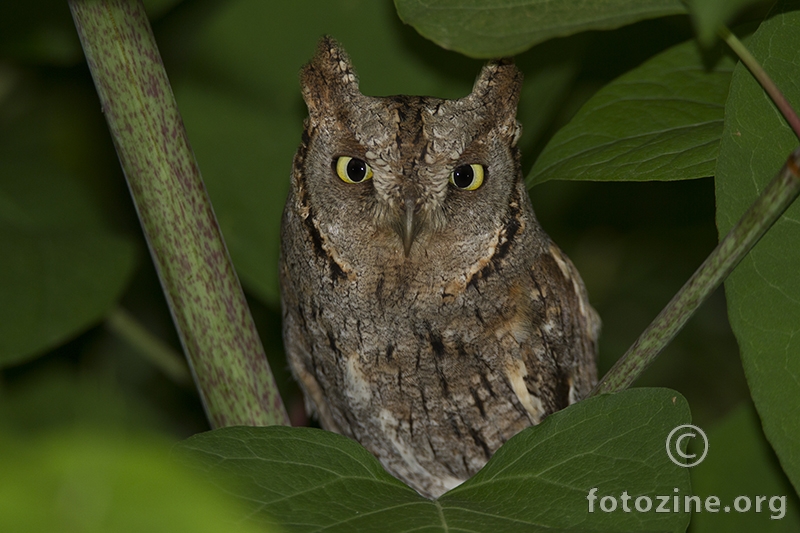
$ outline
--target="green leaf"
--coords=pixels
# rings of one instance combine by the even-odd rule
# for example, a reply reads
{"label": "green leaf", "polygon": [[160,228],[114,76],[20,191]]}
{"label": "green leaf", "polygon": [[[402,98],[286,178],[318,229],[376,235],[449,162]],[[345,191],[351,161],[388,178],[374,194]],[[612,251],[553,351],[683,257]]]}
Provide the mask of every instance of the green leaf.
{"label": "green leaf", "polygon": [[243,513],[238,504],[191,470],[170,460],[169,444],[148,436],[129,434],[125,435],[86,430],[57,432],[39,439],[12,439],[5,431],[0,439],[0,521],[0,531],[23,533],[31,532],[132,533],[168,533],[188,531],[195,533],[251,533],[276,531],[233,521]]}
{"label": "green leaf", "polygon": [[[99,321],[120,296],[132,272],[135,261],[134,244],[107,229],[96,207],[80,184],[51,161],[43,151],[22,139],[6,139],[15,133],[0,131],[0,138],[5,139],[0,148],[0,225],[0,295],[0,366],[18,363],[67,340]],[[19,135],[18,126],[13,129]]]}
{"label": "green leaf", "polygon": [[571,35],[585,31],[613,29],[642,20],[687,12],[680,0],[599,0],[592,2],[581,0],[480,0],[395,0],[397,11],[403,22],[411,25],[422,35],[446,49],[451,49],[472,57],[488,58],[514,55],[551,38]]}
{"label": "green leaf", "polygon": [[530,185],[550,180],[642,181],[687,179],[711,176],[714,170],[722,127],[724,106],[734,62],[725,56],[709,71],[704,67],[703,60],[694,41],[687,41],[662,52],[635,69],[621,76],[597,92],[581,109],[574,118],[551,139],[534,165],[528,177]]}
{"label": "green leaf", "polygon": [[[193,21],[190,39],[177,32],[160,39],[176,98],[231,255],[244,285],[266,303],[278,305],[278,273],[279,225],[289,183],[293,155],[300,143],[303,119],[308,115],[300,93],[299,70],[314,54],[317,40],[327,32],[342,43],[352,58],[365,95],[420,94],[449,98],[467,96],[483,63],[441,49],[417,36],[411,28],[401,26],[390,3],[371,0],[306,0],[304,10],[291,3],[270,3],[257,0],[243,0],[216,6],[212,17]],[[552,120],[552,113],[577,72],[581,50],[579,43],[548,44],[519,59],[518,63],[527,75],[520,115],[525,127],[524,144],[531,145]],[[171,69],[168,49],[180,48],[181,62]]]}
{"label": "green leaf", "polygon": [[749,6],[765,2],[765,0],[689,0],[687,4],[700,44],[706,47],[710,46],[716,41],[717,31],[721,26],[729,24],[735,15]]}
{"label": "green leaf", "polygon": [[[625,490],[632,496],[672,495],[675,489],[689,494],[688,471],[673,464],[665,452],[665,438],[674,427],[689,422],[688,405],[678,393],[665,389],[632,389],[621,394],[593,397],[554,414],[537,427],[527,429],[506,443],[479,474],[435,501],[427,500],[385,472],[376,459],[357,443],[342,436],[310,428],[252,427],[226,428],[194,436],[177,446],[179,456],[201,465],[206,476],[234,476],[240,484],[231,490],[252,508],[247,518],[263,524],[272,524],[266,513],[290,531],[475,531],[683,531],[689,519],[688,513],[624,513],[620,498]],[[598,499],[610,495],[618,500],[619,511],[605,513],[597,505],[589,512],[587,494],[596,486]]]}
{"label": "green leaf", "polygon": [[[721,504],[721,512],[710,513],[703,506],[699,512],[692,515],[692,533],[711,533],[720,531],[748,533],[753,531],[768,532],[787,532],[800,530],[800,514],[797,507],[797,500],[760,429],[760,422],[752,406],[749,402],[729,414],[707,432],[709,452],[705,460],[691,470],[693,492],[704,502],[710,496],[719,497]],[[743,496],[750,498],[751,507],[748,512],[737,512],[734,506],[736,498]],[[760,496],[765,498],[759,505],[756,498]],[[727,513],[723,511],[726,506],[732,510]],[[741,501],[740,508],[744,508],[745,502]]]}
{"label": "green leaf", "polygon": [[[800,262],[800,205],[794,203],[742,262],[725,283],[730,322],[739,344],[746,377],[766,435],[776,452],[786,473],[796,489],[800,488],[800,388],[800,346],[797,341],[800,324],[800,285],[797,266]],[[720,234],[724,236],[782,166],[798,141],[766,95],[745,68],[739,64],[733,75],[716,173],[717,221]],[[796,10],[777,15],[763,23],[748,43],[750,49],[796,109],[800,106],[800,57],[796,52],[800,44],[800,2],[786,5]]]}

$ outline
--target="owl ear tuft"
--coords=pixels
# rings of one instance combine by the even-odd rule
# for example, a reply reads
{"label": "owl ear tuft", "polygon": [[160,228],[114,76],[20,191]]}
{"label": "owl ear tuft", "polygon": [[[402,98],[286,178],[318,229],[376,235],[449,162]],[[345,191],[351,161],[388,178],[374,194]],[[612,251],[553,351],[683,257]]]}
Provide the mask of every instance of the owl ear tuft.
{"label": "owl ear tuft", "polygon": [[302,69],[300,77],[303,97],[307,105],[312,122],[318,122],[324,116],[334,116],[331,111],[349,103],[352,99],[360,95],[358,80],[349,57],[343,48],[336,40],[329,36],[323,36],[318,43],[316,54],[310,62]]}
{"label": "owl ear tuft", "polygon": [[493,116],[500,127],[509,128],[511,133],[517,130],[516,115],[523,77],[521,72],[510,59],[504,59],[487,63],[482,69],[475,82],[472,93],[464,99],[484,108]]}

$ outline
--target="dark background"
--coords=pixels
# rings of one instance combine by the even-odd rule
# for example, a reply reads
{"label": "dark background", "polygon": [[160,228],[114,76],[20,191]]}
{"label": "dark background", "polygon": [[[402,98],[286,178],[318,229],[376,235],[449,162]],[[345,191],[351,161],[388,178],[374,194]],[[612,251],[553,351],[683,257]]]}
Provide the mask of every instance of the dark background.
{"label": "dark background", "polygon": [[[276,277],[278,219],[304,114],[296,72],[312,56],[317,38],[327,32],[340,40],[351,54],[366,94],[421,93],[453,98],[466,94],[482,63],[436,47],[398,19],[390,2],[345,0],[271,3],[252,0],[175,0],[145,2],[187,129],[282,393],[294,421],[304,423],[301,397],[287,370],[282,351]],[[137,261],[117,302],[149,331],[180,353],[180,346],[133,209],[65,1],[1,4],[0,8],[0,139],[18,139],[31,168],[15,166],[12,171],[38,173],[36,162],[44,158],[83,184],[110,231],[130,240],[137,251]],[[541,224],[578,267],[603,321],[599,367],[601,376],[645,328],[716,244],[714,183],[709,178],[690,181],[630,183],[548,182],[530,191]],[[178,439],[209,429],[193,385],[173,382],[122,336],[100,320],[70,333],[66,340],[32,352],[0,370],[1,411],[9,428],[32,433],[75,423],[139,427]],[[669,17],[604,32],[592,32],[547,43],[516,58],[529,84],[550,72],[538,62],[546,55],[556,68],[570,64],[556,94],[543,102],[523,96],[519,118],[523,123],[523,166],[526,173],[548,140],[598,88],[662,50],[693,36],[685,17]],[[708,428],[749,398],[735,339],[727,323],[724,293],[719,289],[635,385],[673,388],[688,398],[694,422]],[[0,189],[11,168],[0,160]]]}

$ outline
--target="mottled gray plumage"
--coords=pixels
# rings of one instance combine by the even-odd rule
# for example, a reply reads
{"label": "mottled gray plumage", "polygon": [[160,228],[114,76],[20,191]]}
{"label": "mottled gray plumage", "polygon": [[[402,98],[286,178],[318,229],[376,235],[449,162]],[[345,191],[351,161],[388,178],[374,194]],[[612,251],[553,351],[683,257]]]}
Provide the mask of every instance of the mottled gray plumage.
{"label": "mottled gray plumage", "polygon": [[[335,41],[324,37],[313,60],[302,71],[302,92],[309,110],[303,140],[294,161],[292,185],[283,216],[281,274],[285,345],[292,370],[305,392],[307,408],[318,417],[323,427],[356,439],[380,459],[385,467],[424,495],[434,498],[476,473],[503,443],[522,429],[584,397],[596,382],[595,358],[599,323],[576,269],[537,224],[521,173],[516,143],[521,129],[515,118],[522,75],[514,65],[504,61],[488,63],[481,72],[470,95],[457,100],[409,96],[377,98],[362,95],[348,57]],[[342,156],[364,161],[372,168],[372,179],[349,184],[337,175],[337,162]],[[476,190],[463,190],[450,181],[453,169],[472,164],[484,165],[486,178]]]}

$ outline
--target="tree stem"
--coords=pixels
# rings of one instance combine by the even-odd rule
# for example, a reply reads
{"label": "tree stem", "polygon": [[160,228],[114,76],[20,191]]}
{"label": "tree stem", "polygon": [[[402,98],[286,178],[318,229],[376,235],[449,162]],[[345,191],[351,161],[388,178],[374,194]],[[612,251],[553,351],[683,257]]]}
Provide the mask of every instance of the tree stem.
{"label": "tree stem", "polygon": [[174,321],[211,426],[288,424],[288,419],[267,362],[266,356],[222,236],[190,145],[144,8],[140,0],[69,0],[69,5],[123,170]]}

